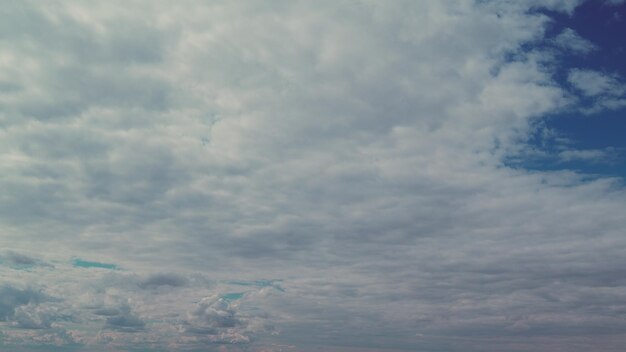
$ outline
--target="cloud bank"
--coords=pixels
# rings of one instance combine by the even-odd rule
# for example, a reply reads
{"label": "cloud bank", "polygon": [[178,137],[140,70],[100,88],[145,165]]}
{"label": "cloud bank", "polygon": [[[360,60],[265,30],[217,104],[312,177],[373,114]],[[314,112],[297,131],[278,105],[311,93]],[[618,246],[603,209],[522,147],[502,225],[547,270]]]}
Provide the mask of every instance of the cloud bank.
{"label": "cloud bank", "polygon": [[[622,180],[567,171],[533,171],[507,164],[508,158],[525,155],[543,117],[567,110],[591,114],[623,107],[625,88],[621,77],[587,68],[572,69],[563,83],[553,75],[560,55],[586,55],[598,48],[569,28],[549,38],[550,11],[570,16],[579,2],[556,1],[368,1],[182,2],[6,2],[1,13],[0,70],[0,244],[0,332],[0,345],[19,352],[43,348],[72,351],[147,350],[249,351],[372,350],[487,351],[620,350],[626,331],[624,266],[625,193]],[[562,158],[597,158],[590,150],[561,149]]]}

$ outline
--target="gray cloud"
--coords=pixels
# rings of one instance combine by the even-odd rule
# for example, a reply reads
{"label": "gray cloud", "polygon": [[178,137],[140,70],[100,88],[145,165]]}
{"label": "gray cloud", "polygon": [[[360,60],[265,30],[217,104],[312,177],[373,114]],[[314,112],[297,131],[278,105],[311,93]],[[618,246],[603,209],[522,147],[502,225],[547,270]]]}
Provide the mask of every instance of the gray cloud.
{"label": "gray cloud", "polygon": [[189,326],[186,331],[194,333],[199,333],[212,335],[216,335],[219,329],[233,328],[244,323],[240,319],[236,317],[236,312],[225,299],[217,297],[210,297],[208,298],[204,298],[198,305],[197,309],[190,313],[190,320],[186,321],[185,325]]}
{"label": "gray cloud", "polygon": [[57,310],[51,307],[44,305],[29,304],[27,305],[21,305],[15,309],[13,318],[17,327],[27,329],[47,329],[51,327],[53,322],[58,320],[62,320],[62,318]]}
{"label": "gray cloud", "polygon": [[183,286],[187,284],[187,279],[184,277],[176,274],[168,273],[160,273],[151,275],[140,283],[139,285],[144,288],[154,288],[162,286],[178,287]]}
{"label": "gray cloud", "polygon": [[196,308],[188,313],[186,318],[182,323],[181,327],[185,333],[193,335],[201,341],[207,341],[213,344],[234,344],[249,343],[256,332],[261,332],[267,329],[261,316],[247,314],[243,311],[239,302],[235,303],[231,302],[227,299],[217,295],[213,295],[204,298],[197,304]]}
{"label": "gray cloud", "polygon": [[2,298],[0,301],[0,317],[5,321],[12,320],[15,316],[16,308],[32,303],[36,304],[46,299],[46,296],[40,291],[35,289],[29,288],[20,289],[4,283],[0,288],[0,297]]}
{"label": "gray cloud", "polygon": [[[131,311],[131,307],[127,304],[123,304],[118,308],[114,310],[107,311],[105,315],[107,315],[106,322],[106,327],[112,329],[118,330],[126,332],[134,332],[138,331],[143,330],[146,324],[143,320]],[[101,310],[99,312],[101,316],[104,311]]]}
{"label": "gray cloud", "polygon": [[3,264],[15,269],[28,269],[40,266],[43,267],[51,267],[51,265],[42,260],[24,254],[9,250],[9,251],[0,252],[0,265]]}

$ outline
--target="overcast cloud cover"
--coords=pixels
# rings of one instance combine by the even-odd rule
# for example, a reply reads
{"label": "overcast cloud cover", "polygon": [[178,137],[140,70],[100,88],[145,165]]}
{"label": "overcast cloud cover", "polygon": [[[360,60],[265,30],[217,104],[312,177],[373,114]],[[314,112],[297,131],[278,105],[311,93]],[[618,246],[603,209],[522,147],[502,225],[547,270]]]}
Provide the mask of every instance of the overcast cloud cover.
{"label": "overcast cloud cover", "polygon": [[[572,14],[580,1],[119,1],[4,1],[0,5],[0,349],[9,351],[394,351],[622,351],[626,341],[626,195],[623,179],[568,170],[534,170],[506,163],[543,152],[529,142],[532,136],[551,134],[541,123],[546,116],[567,111],[592,115],[626,108],[626,78],[616,73],[582,67],[569,70],[562,81],[554,77],[562,55],[587,55],[601,49],[569,28],[548,37],[549,13]],[[565,160],[606,160],[620,150],[583,150],[564,143],[558,155]],[[623,6],[617,0],[603,6]]]}

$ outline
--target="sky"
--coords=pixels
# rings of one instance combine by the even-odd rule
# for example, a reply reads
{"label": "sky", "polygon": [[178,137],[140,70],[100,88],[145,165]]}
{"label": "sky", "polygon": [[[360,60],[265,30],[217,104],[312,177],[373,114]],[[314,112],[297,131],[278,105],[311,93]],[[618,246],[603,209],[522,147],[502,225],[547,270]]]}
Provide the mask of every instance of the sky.
{"label": "sky", "polygon": [[626,40],[626,2],[617,0],[281,1],[2,1],[0,5],[0,350],[12,351],[395,352],[535,352],[622,351],[626,341]]}

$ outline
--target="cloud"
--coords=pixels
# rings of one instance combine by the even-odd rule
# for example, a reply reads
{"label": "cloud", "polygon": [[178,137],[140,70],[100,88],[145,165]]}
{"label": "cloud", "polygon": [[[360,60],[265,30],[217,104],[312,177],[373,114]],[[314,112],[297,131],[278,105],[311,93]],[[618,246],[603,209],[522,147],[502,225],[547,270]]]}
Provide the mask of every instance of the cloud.
{"label": "cloud", "polygon": [[30,303],[26,305],[21,305],[15,308],[14,314],[13,318],[17,327],[27,329],[46,329],[51,327],[53,322],[60,320],[61,316],[57,310],[52,307]]}
{"label": "cloud", "polygon": [[620,96],[624,94],[624,87],[616,78],[596,71],[588,70],[575,69],[569,72],[568,81],[588,96],[608,95],[611,96]]}
{"label": "cloud", "polygon": [[613,148],[609,148],[605,150],[600,149],[580,150],[565,150],[559,153],[560,158],[565,161],[580,160],[594,162],[610,162],[616,158],[616,152]]}
{"label": "cloud", "polygon": [[624,97],[626,93],[626,87],[622,81],[616,76],[591,70],[573,69],[568,76],[568,81],[588,99],[592,99],[594,101],[583,111],[591,114],[606,110],[615,110],[626,106],[626,100]]}
{"label": "cloud", "polygon": [[[199,303],[197,309],[190,313],[190,319],[199,324],[186,330],[197,333],[205,333],[213,335],[217,334],[217,329],[224,328],[232,328],[238,325],[243,325],[242,321],[236,317],[236,313],[228,301],[219,297],[206,297]],[[194,325],[188,321],[187,324]]]}
{"label": "cloud", "polygon": [[[0,247],[12,251],[2,252],[0,273],[7,283],[0,287],[0,331],[11,346],[34,344],[89,350],[167,350],[256,349],[273,345],[294,345],[296,350],[350,348],[457,351],[520,350],[547,351],[560,344],[575,352],[593,348],[611,351],[611,341],[622,341],[624,217],[624,190],[621,180],[565,171],[534,171],[507,166],[506,159],[528,149],[527,142],[544,116],[561,112],[620,108],[624,78],[589,69],[572,69],[565,87],[554,79],[555,54],[540,46],[552,21],[540,7],[571,14],[579,1],[383,2],[347,1],[247,3],[243,2],[133,3],[115,1],[103,3],[8,3],[0,25],[7,36],[0,52]],[[593,46],[567,28],[552,42],[568,53],[587,53]],[[563,160],[597,159],[603,150],[558,150]],[[27,264],[30,270],[13,270]]]}
{"label": "cloud", "polygon": [[579,36],[575,31],[570,28],[565,28],[562,32],[557,35],[554,39],[555,44],[560,47],[564,49],[569,50],[583,54],[589,53],[597,49],[597,47],[587,40]]}
{"label": "cloud", "polygon": [[[133,332],[142,330],[145,326],[145,322],[138,316],[132,313],[130,305],[126,304],[122,304],[119,308],[105,312],[107,316],[106,321],[106,327],[112,329],[118,330],[126,332]],[[99,312],[101,316],[104,311],[101,310]]]}
{"label": "cloud", "polygon": [[9,250],[4,252],[0,253],[0,263],[8,266],[14,269],[31,269],[37,267],[51,267],[51,265],[42,260],[37,259],[30,256]]}
{"label": "cloud", "polygon": [[45,300],[46,296],[40,291],[35,289],[29,288],[20,289],[8,284],[3,284],[0,288],[0,318],[5,321],[12,320],[15,316],[15,312],[17,308],[32,303],[38,303]]}
{"label": "cloud", "polygon": [[199,336],[213,343],[220,343],[237,344],[250,342],[251,338],[250,334],[256,331],[253,330],[255,323],[250,320],[255,318],[247,317],[239,311],[239,304],[218,295],[213,295],[202,299],[194,310],[188,313],[187,319],[181,325],[182,329],[187,333]]}
{"label": "cloud", "polygon": [[154,274],[150,276],[141,282],[140,286],[144,288],[155,288],[160,286],[164,286],[177,287],[183,286],[187,283],[187,279],[184,277],[176,274],[160,273],[158,274]]}
{"label": "cloud", "polygon": [[59,300],[44,293],[41,289],[37,289],[29,287],[25,288],[18,288],[9,284],[4,284],[0,289],[0,321],[9,322],[14,328],[25,329],[49,329],[55,321],[61,321],[66,320],[71,317],[64,314],[59,308],[57,304]]}

